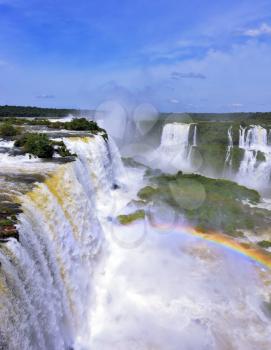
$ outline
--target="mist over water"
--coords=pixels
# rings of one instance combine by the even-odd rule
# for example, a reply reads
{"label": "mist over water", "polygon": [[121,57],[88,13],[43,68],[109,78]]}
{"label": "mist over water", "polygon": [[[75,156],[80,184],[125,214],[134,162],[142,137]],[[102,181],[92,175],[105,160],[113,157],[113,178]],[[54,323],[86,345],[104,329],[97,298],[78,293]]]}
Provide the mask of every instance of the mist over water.
{"label": "mist over water", "polygon": [[[22,207],[18,225],[20,242],[12,238],[5,244],[0,243],[0,296],[1,300],[0,317],[0,348],[11,350],[23,349],[78,350],[96,349],[141,350],[157,349],[178,350],[252,350],[256,349],[269,350],[271,342],[271,326],[269,309],[271,277],[268,268],[234,251],[191,235],[186,227],[190,224],[186,218],[177,214],[168,204],[162,201],[150,203],[145,218],[128,225],[121,225],[117,217],[121,214],[128,214],[137,209],[137,192],[149,182],[145,174],[146,166],[168,173],[185,172],[200,172],[203,160],[197,151],[200,144],[200,129],[191,119],[178,123],[173,117],[161,122],[154,108],[145,105],[134,111],[134,119],[128,122],[123,110],[115,106],[120,118],[113,127],[107,141],[101,135],[68,137],[62,139],[70,151],[78,155],[74,162],[63,164],[40,162],[27,156],[12,157],[7,152],[0,155],[5,173],[43,173],[47,181],[38,184],[30,191],[19,196]],[[223,155],[228,176],[241,182],[261,173],[263,167],[268,175],[270,141],[266,129],[255,126],[240,130],[239,147],[245,151],[237,173],[231,171],[231,159],[234,146],[232,128],[227,130],[228,146]],[[175,185],[168,188],[176,202],[187,209],[196,209],[204,205],[205,189],[199,183],[193,201],[186,201]],[[121,155],[145,164],[123,165]],[[105,128],[112,115],[109,110],[102,118]],[[258,152],[264,153],[265,159],[261,163],[255,158]],[[11,148],[12,144],[2,141],[0,147]],[[268,177],[258,179],[268,184]],[[133,137],[128,141],[126,130]]]}
{"label": "mist over water", "polygon": [[[97,298],[93,312],[93,321],[94,333],[91,338],[91,345],[96,349],[109,349],[113,347],[120,349],[229,349],[268,349],[270,345],[270,320],[263,310],[264,295],[268,295],[269,287],[263,288],[257,272],[258,266],[236,254],[189,236],[184,232],[176,233],[171,229],[160,232],[148,227],[148,234],[142,244],[133,250],[111,243],[109,256],[101,270],[96,273],[94,286],[97,290]],[[142,229],[143,223],[135,225],[125,233],[130,235]]]}
{"label": "mist over water", "polygon": [[[176,229],[177,220],[186,223],[184,218],[177,218],[164,202],[159,208],[154,204],[152,211],[152,221],[163,225],[164,229],[154,228],[147,219],[125,227],[116,224],[112,226],[105,223],[105,233],[114,231],[112,235],[106,236],[108,244],[109,254],[94,276],[97,297],[92,316],[92,326],[94,330],[89,343],[96,349],[106,350],[114,347],[120,349],[196,349],[269,349],[271,340],[270,335],[270,319],[265,304],[269,299],[269,284],[270,274],[266,269],[237,253],[190,236],[184,228],[182,232]],[[138,147],[137,157],[150,166],[169,172],[192,169],[191,149],[197,145],[197,130],[195,124],[182,124],[168,123],[162,130],[160,146],[140,159]],[[229,157],[231,153],[232,141],[229,130]],[[156,160],[152,163],[149,156],[156,152]],[[140,186],[140,176],[133,186]]]}

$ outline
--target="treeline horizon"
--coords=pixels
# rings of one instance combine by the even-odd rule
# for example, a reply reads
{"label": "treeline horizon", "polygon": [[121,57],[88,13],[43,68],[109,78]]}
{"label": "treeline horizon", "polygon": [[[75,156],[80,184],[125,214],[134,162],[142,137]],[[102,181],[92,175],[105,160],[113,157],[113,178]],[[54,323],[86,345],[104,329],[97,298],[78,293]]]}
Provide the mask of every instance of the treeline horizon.
{"label": "treeline horizon", "polygon": [[[61,118],[66,116],[70,114],[76,117],[85,115],[92,116],[95,110],[88,109],[66,108],[51,108],[45,107],[27,106],[5,105],[0,105],[0,118],[9,118],[13,117],[20,118]],[[205,112],[161,112],[159,115],[166,118],[171,115],[183,117],[184,115],[188,115],[195,121],[206,121],[210,120],[215,121],[226,121],[248,119],[255,119],[269,123],[271,123],[271,111],[269,112],[229,112],[225,113]]]}
{"label": "treeline horizon", "polygon": [[93,114],[93,110],[64,108],[50,108],[30,106],[18,106],[4,105],[0,105],[0,118],[8,118],[12,117],[21,118],[27,118],[31,117],[32,118],[61,118],[71,114],[75,116],[81,116],[84,114]]}

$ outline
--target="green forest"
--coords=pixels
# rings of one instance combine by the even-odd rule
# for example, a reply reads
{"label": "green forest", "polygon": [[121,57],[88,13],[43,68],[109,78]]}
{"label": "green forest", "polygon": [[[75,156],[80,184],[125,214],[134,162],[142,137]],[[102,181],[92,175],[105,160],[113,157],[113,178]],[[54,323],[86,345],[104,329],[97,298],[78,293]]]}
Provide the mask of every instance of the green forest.
{"label": "green forest", "polygon": [[12,117],[21,118],[61,118],[71,114],[75,116],[79,116],[83,114],[88,114],[88,115],[93,113],[93,111],[89,110],[68,109],[46,108],[35,107],[27,106],[11,106],[5,105],[0,107],[0,118],[8,118]]}

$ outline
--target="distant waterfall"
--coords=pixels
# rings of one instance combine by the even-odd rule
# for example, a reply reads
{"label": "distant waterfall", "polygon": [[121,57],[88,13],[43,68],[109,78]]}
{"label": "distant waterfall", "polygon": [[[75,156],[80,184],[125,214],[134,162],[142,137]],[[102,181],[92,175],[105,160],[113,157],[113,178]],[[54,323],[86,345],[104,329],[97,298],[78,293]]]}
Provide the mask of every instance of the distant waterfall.
{"label": "distant waterfall", "polygon": [[228,138],[228,144],[226,152],[225,162],[224,175],[227,173],[231,174],[232,170],[232,155],[233,143],[232,126],[228,129],[228,134],[227,132]]}
{"label": "distant waterfall", "polygon": [[245,148],[245,136],[246,128],[241,126],[240,125],[239,134],[239,147],[241,148]]}
{"label": "distant waterfall", "polygon": [[[267,187],[270,182],[271,178],[271,146],[268,139],[268,130],[260,126],[255,125],[245,128],[240,127],[239,134],[239,147],[244,150],[244,156],[241,162],[237,176],[238,181],[254,188],[263,188]],[[269,133],[270,136],[270,130]]]}
{"label": "distant waterfall", "polygon": [[193,146],[196,147],[197,145],[197,126],[196,124],[194,128],[193,141]]}
{"label": "distant waterfall", "polygon": [[192,149],[197,143],[197,131],[196,124],[194,128],[191,128],[193,124],[177,123],[169,123],[164,126],[162,133],[160,145],[154,154],[157,159],[156,163],[162,170],[175,172],[177,170],[182,170],[187,171],[191,169],[191,153]]}
{"label": "distant waterfall", "polygon": [[111,139],[108,143],[100,136],[80,138],[69,138],[64,140],[71,151],[77,152],[77,161],[60,166],[56,172],[43,183],[37,185],[34,190],[21,198],[23,212],[19,216],[18,228],[20,236],[20,242],[13,239],[0,247],[0,349],[11,350],[68,350],[79,344],[84,344],[84,338],[89,330],[89,312],[92,295],[91,276],[95,260],[99,252],[103,236],[96,209],[100,205],[106,207],[110,201],[112,186],[120,181],[117,174],[123,170],[120,157]]}

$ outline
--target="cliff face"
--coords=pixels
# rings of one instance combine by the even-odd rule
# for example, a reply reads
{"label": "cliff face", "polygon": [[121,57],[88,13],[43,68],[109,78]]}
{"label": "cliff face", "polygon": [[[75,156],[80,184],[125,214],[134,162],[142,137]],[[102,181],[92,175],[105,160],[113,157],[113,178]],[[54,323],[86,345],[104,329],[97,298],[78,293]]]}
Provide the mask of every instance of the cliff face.
{"label": "cliff face", "polygon": [[[178,171],[193,172],[212,177],[226,178],[255,189],[263,193],[271,195],[270,191],[271,173],[271,124],[266,123],[258,124],[251,124],[233,120],[221,121],[199,120],[195,122],[190,119],[178,119],[175,115],[175,119],[169,118],[158,122],[159,126],[154,126],[160,139],[159,143],[154,147],[154,151],[148,151],[144,154],[138,156],[147,165],[173,174]],[[145,141],[147,151],[148,149],[147,144],[149,141],[149,136],[145,134],[141,141],[141,147],[142,149]]]}
{"label": "cliff face", "polygon": [[[110,206],[113,189],[120,186],[119,177],[122,173],[122,163],[112,140],[106,141],[99,135],[94,137],[70,138],[64,139],[66,146],[77,155],[76,161],[60,165],[53,162],[42,162],[25,157],[17,160],[6,158],[6,171],[9,175],[10,190],[7,194],[10,203],[15,201],[19,204],[5,204],[5,208],[10,207],[6,221],[11,214],[14,220],[2,230],[0,248],[0,294],[1,304],[0,315],[1,321],[0,328],[1,332],[0,348],[11,349],[68,349],[74,341],[74,337],[84,337],[87,332],[91,291],[91,277],[94,262],[99,252],[103,234],[97,215],[98,206],[104,208]],[[44,182],[34,183],[38,178],[34,173],[45,176]],[[15,177],[21,181],[16,184]],[[17,219],[13,216],[17,213]],[[2,209],[1,215],[5,214]]]}

